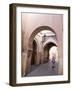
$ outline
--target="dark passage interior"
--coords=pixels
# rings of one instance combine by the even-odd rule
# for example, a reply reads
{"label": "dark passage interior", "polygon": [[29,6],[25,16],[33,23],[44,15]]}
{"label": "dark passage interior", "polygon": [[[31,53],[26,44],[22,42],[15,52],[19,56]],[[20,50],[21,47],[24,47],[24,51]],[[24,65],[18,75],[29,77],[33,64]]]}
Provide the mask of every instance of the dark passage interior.
{"label": "dark passage interior", "polygon": [[37,52],[37,45],[35,40],[33,40],[33,48],[31,61],[31,65],[34,65],[36,60]]}

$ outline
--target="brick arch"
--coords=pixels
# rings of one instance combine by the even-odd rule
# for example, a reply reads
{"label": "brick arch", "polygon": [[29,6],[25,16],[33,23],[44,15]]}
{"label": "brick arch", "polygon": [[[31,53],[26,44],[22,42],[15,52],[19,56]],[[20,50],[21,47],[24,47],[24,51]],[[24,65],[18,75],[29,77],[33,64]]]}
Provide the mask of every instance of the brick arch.
{"label": "brick arch", "polygon": [[[53,46],[56,46],[57,47],[56,43],[52,42],[50,42],[46,44],[43,48],[45,48],[48,44],[49,46],[50,44],[49,49]],[[50,45],[51,44],[53,45]]]}
{"label": "brick arch", "polygon": [[49,42],[45,44],[43,48],[45,53],[45,50],[47,50],[47,55],[45,59],[44,57],[45,62],[48,62],[49,58],[49,52],[52,47],[55,46],[57,47],[56,43],[52,42]]}
{"label": "brick arch", "polygon": [[50,42],[55,44],[57,46],[58,45],[56,40],[50,39],[46,41],[43,45],[44,48],[49,42],[50,44]]}
{"label": "brick arch", "polygon": [[[56,33],[54,29],[49,26],[40,26],[38,27],[34,30],[30,36],[28,46],[29,44],[30,49],[31,48],[34,37],[41,31],[45,30],[49,30],[55,33],[56,36]],[[57,39],[57,36],[56,37]]]}

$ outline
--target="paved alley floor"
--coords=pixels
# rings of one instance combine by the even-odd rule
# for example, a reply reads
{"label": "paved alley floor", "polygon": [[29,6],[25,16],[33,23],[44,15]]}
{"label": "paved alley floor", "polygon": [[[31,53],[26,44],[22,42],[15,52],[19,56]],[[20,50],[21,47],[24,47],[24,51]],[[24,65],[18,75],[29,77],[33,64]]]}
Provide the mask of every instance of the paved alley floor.
{"label": "paved alley floor", "polygon": [[30,76],[45,76],[58,75],[58,66],[56,62],[54,66],[56,67],[52,68],[52,63],[51,62],[47,63],[41,64],[39,65],[32,65],[31,68],[31,72],[27,74],[28,78]]}

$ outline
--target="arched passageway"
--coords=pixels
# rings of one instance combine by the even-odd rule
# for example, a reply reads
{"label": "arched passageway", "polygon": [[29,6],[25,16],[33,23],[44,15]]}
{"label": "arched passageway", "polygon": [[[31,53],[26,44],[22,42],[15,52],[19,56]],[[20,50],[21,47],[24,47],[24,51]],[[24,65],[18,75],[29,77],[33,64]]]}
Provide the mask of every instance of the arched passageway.
{"label": "arched passageway", "polygon": [[[57,40],[57,36],[55,30],[49,26],[40,26],[38,27],[32,32],[31,36],[30,36],[28,41],[29,43],[28,43],[28,52],[29,52],[29,50],[33,50],[33,41],[34,41],[34,39],[37,34],[40,33],[41,31],[46,31],[47,30],[47,31],[50,31],[55,34],[55,36]],[[45,57],[43,56],[43,48],[41,47],[41,52],[38,53],[38,55],[37,55],[38,57],[37,58],[39,59],[38,65],[39,64],[39,62],[41,63],[43,63],[43,57]],[[28,57],[29,56],[27,61],[27,63],[28,61],[32,61],[32,56],[34,57],[37,57],[32,55],[32,51],[31,51],[31,53],[29,53]],[[30,62],[29,66],[32,63]],[[31,60],[29,60],[30,58]],[[41,46],[41,45],[40,45]],[[38,55],[39,55],[39,56]]]}
{"label": "arched passageway", "polygon": [[54,57],[56,64],[58,61],[58,49],[57,48],[59,47],[55,46],[52,46],[49,51],[49,59],[51,62]]}
{"label": "arched passageway", "polygon": [[29,43],[28,44],[29,48],[32,48],[32,43],[36,35],[41,31],[48,30],[49,31],[53,31],[51,32],[55,33],[56,37],[57,40],[57,36],[55,30],[54,31],[51,27],[47,26],[40,26],[34,30],[31,35],[29,39]]}
{"label": "arched passageway", "polygon": [[51,42],[47,44],[46,44],[44,48],[44,62],[48,62],[49,60],[49,53],[50,49],[54,46],[55,46],[57,45]]}
{"label": "arched passageway", "polygon": [[[30,71],[32,64],[31,66],[31,62],[33,65],[34,63],[34,62],[32,63],[33,49],[33,41],[35,37],[39,32],[47,30],[48,31],[49,31],[53,32],[56,36],[58,50],[58,54],[59,68],[59,72],[60,74],[63,70],[62,71],[63,67],[62,68],[63,64],[63,15],[47,14],[43,14],[41,15],[37,13],[34,14],[30,13],[22,13],[21,18],[22,16],[21,21],[21,29],[23,32],[22,31],[23,35],[22,39],[23,37],[22,43],[23,41],[22,46],[22,59],[23,57],[22,62],[22,72],[23,76],[28,74]],[[43,45],[41,49],[41,47],[39,49],[36,50],[38,51],[37,56],[38,56],[36,61],[38,62],[36,63],[37,65],[42,64],[43,64],[44,60],[43,53]],[[40,44],[40,47],[41,45],[42,44],[45,42],[43,42],[39,43],[39,42],[41,41],[38,42],[37,47],[38,45],[39,44]],[[38,20],[39,19],[41,20]],[[34,60],[35,62],[35,59]]]}
{"label": "arched passageway", "polygon": [[[56,46],[56,44],[55,43],[49,42],[48,44],[46,43],[46,45],[44,46],[44,52],[43,52],[43,46],[40,44],[41,47],[40,50],[38,50],[38,51],[40,51],[40,52],[37,52],[37,47],[39,47],[39,46],[37,46],[37,44],[36,41],[34,40],[35,39],[35,37],[37,34],[40,33],[41,31],[44,31],[47,30],[47,31],[50,31],[54,33],[55,37],[57,38],[55,31],[50,27],[49,26],[41,26],[35,29],[32,33],[28,41],[30,42],[28,43],[28,55],[27,56],[28,56],[27,61],[28,63],[26,68],[26,73],[29,73],[31,71],[31,66],[36,64],[36,65],[43,64],[44,62],[48,62],[49,59],[49,51],[52,46]],[[42,41],[40,41],[43,44]],[[38,63],[36,64],[36,62]],[[39,60],[36,60],[39,59]],[[44,60],[44,59],[46,59]],[[37,61],[38,61],[38,62]],[[39,63],[40,62],[40,63]],[[30,67],[30,68],[29,68]]]}

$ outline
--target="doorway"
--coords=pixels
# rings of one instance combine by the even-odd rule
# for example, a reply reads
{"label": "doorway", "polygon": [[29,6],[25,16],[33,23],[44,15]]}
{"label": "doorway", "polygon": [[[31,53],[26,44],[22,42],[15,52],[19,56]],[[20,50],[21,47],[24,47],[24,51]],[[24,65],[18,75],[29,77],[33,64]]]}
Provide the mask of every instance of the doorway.
{"label": "doorway", "polygon": [[54,46],[57,46],[53,43],[51,42],[47,44],[46,44],[44,48],[44,63],[47,63],[49,60],[49,53],[50,49]]}

